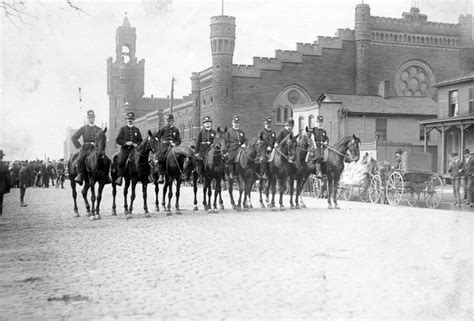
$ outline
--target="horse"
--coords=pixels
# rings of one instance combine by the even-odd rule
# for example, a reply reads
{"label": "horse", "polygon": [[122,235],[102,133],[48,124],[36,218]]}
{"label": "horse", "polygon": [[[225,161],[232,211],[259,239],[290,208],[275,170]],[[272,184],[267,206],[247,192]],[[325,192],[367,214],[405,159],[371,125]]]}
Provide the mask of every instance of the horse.
{"label": "horse", "polygon": [[[106,138],[107,126],[104,130],[100,130],[96,136],[94,144],[91,147],[85,160],[86,176],[84,179],[84,186],[82,190],[82,194],[88,215],[91,221],[92,220],[100,219],[100,204],[102,197],[102,192],[105,184],[109,183],[108,177],[110,166],[110,159],[105,154]],[[75,217],[79,217],[78,209],[76,200],[77,196],[75,178],[78,174],[78,170],[75,165],[75,161],[79,155],[79,153],[74,153],[70,158],[68,162],[68,170],[74,204],[74,209]],[[88,201],[87,194],[90,187],[91,189],[91,206]],[[95,192],[95,183],[99,183],[97,198]],[[94,203],[97,199],[97,204]]]}
{"label": "horse", "polygon": [[[212,144],[204,157],[203,175],[204,182],[203,187],[203,205],[205,210],[217,212],[217,198],[219,198],[220,209],[224,210],[223,201],[221,195],[221,183],[225,175],[225,167],[227,160],[227,152],[225,135],[227,130],[221,130],[219,126],[218,128]],[[211,208],[212,184],[213,180],[215,182],[214,193],[214,200]],[[207,192],[207,198],[205,197]]]}
{"label": "horse", "polygon": [[[295,136],[289,134],[281,141],[275,149],[275,154],[273,162],[270,164],[268,184],[272,194],[272,198],[268,207],[275,208],[276,183],[279,182],[279,200],[280,210],[285,210],[283,203],[283,195],[286,189],[287,180],[294,168],[296,149],[296,143],[299,135]],[[293,194],[293,184],[290,184],[290,194]]]}
{"label": "horse", "polygon": [[[179,146],[174,147],[170,147],[169,151],[166,157],[165,164],[165,182],[163,188],[162,205],[167,213],[168,216],[172,215],[171,210],[171,201],[173,194],[173,183],[176,179],[176,197],[175,204],[176,214],[181,214],[179,203],[181,183],[184,181],[188,181],[193,174],[196,164],[193,150],[189,147]],[[168,193],[168,204],[165,200]],[[196,184],[197,179],[194,179]]]}
{"label": "horse", "polygon": [[[306,206],[301,198],[301,194],[304,186],[310,174],[316,174],[316,168],[315,163],[308,160],[314,152],[315,148],[315,142],[311,138],[313,131],[310,131],[307,126],[305,131],[300,137],[297,142],[296,147],[296,153],[294,165],[294,170],[290,176],[290,186],[293,186],[293,181],[296,180],[296,188],[295,203],[294,208],[298,209],[301,208],[305,208]],[[290,193],[290,204],[293,209],[293,193]],[[299,206],[301,201],[301,207]]]}
{"label": "horse", "polygon": [[[343,137],[339,142],[332,147],[328,145],[328,158],[326,164],[326,173],[328,181],[328,208],[330,209],[335,208],[338,209],[340,208],[337,202],[337,190],[341,174],[344,168],[344,162],[357,162],[360,156],[360,152],[359,148],[360,144],[360,138],[355,135]],[[333,206],[332,202],[334,202],[334,207]]]}
{"label": "horse", "polygon": [[[124,199],[124,214],[126,215],[126,219],[132,219],[133,204],[136,196],[135,189],[138,182],[142,183],[142,195],[143,197],[145,217],[150,217],[147,204],[147,195],[148,177],[150,173],[151,167],[149,163],[149,156],[150,152],[155,152],[157,143],[150,130],[149,129],[148,135],[131,153],[126,162],[124,173],[124,179],[125,183],[123,191]],[[116,216],[116,205],[115,201],[116,197],[116,180],[118,173],[118,153],[113,158],[111,171],[112,179],[112,192],[113,198],[112,215]],[[131,184],[131,191],[130,206],[127,201],[128,191]]]}
{"label": "horse", "polygon": [[[233,195],[233,180],[228,180],[228,187],[232,208],[238,211],[242,211],[242,206],[245,211],[253,207],[251,204],[250,197],[251,189],[256,179],[255,173],[259,149],[261,143],[256,136],[249,141],[248,146],[240,148],[235,158],[236,161],[234,174],[237,180],[239,187],[239,198],[236,205]],[[235,164],[228,163],[227,164],[227,169]],[[242,198],[242,194],[244,194],[243,200]]]}

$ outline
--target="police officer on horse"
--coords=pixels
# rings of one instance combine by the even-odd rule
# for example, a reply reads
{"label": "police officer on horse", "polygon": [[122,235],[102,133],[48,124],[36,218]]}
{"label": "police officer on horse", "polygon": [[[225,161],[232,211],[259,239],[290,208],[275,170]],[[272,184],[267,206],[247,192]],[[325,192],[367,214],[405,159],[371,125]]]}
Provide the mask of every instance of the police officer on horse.
{"label": "police officer on horse", "polygon": [[204,169],[204,158],[210,147],[213,143],[215,137],[217,133],[212,127],[212,118],[209,116],[205,116],[203,119],[203,124],[204,128],[200,130],[197,140],[196,147],[197,151],[196,158],[197,164],[196,169],[199,176],[202,177]]}
{"label": "police officer on horse", "polygon": [[128,112],[126,117],[127,125],[122,127],[121,128],[118,135],[116,139],[117,144],[121,146],[118,158],[118,177],[116,180],[116,184],[120,186],[122,185],[122,180],[124,173],[126,165],[127,160],[132,152],[142,141],[142,137],[141,133],[139,129],[133,125],[135,118],[133,112]]}
{"label": "police officer on horse", "polygon": [[232,128],[226,133],[227,137],[226,136],[228,154],[229,174],[229,179],[234,180],[235,166],[238,160],[237,157],[238,152],[242,146],[242,148],[246,147],[247,139],[244,132],[240,128],[240,121],[239,116],[234,116],[232,122]]}
{"label": "police officer on horse", "polygon": [[163,128],[159,129],[155,136],[161,144],[158,150],[158,172],[159,176],[158,183],[160,184],[164,183],[163,174],[165,167],[166,158],[171,148],[172,147],[181,145],[181,139],[179,130],[174,126],[174,116],[171,114],[167,115],[165,120],[166,124]]}
{"label": "police officer on horse", "polygon": [[[87,110],[87,117],[88,123],[80,128],[76,133],[72,135],[71,140],[74,146],[78,149],[80,148],[79,154],[77,158],[75,163],[78,173],[75,180],[79,185],[83,185],[83,179],[86,175],[85,174],[85,160],[90,150],[94,148],[95,144],[95,140],[97,135],[102,129],[94,124],[95,120],[95,114],[93,110]],[[81,145],[78,140],[82,136],[83,140],[83,144]]]}
{"label": "police officer on horse", "polygon": [[322,128],[323,120],[323,116],[318,114],[317,119],[317,126],[313,128],[313,135],[316,147],[315,154],[314,158],[316,163],[316,172],[317,178],[322,178],[321,164],[324,160],[324,151],[327,147],[329,140],[326,131]]}
{"label": "police officer on horse", "polygon": [[272,161],[272,155],[274,148],[276,145],[276,136],[275,132],[271,129],[272,119],[270,116],[269,118],[265,119],[264,124],[264,128],[259,131],[257,135],[257,139],[264,142],[267,147],[265,154],[261,155],[260,164],[260,177],[265,180],[268,179],[267,173],[269,169],[269,162]]}
{"label": "police officer on horse", "polygon": [[281,129],[278,134],[276,140],[276,144],[275,146],[279,145],[281,142],[289,136],[293,134],[294,120],[291,118],[289,118],[286,123],[284,128]]}

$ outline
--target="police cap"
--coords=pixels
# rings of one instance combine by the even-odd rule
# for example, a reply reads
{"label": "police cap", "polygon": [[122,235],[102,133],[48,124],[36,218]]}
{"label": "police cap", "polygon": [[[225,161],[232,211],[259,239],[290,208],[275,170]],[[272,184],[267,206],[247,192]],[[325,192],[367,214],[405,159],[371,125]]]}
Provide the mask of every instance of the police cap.
{"label": "police cap", "polygon": [[127,114],[126,119],[129,120],[129,119],[133,120],[135,119],[134,112],[127,112]]}
{"label": "police cap", "polygon": [[173,114],[169,114],[166,116],[166,120],[174,120],[174,118]]}
{"label": "police cap", "polygon": [[239,123],[239,116],[234,116],[232,121],[236,123]]}
{"label": "police cap", "polygon": [[87,116],[88,118],[92,118],[95,117],[95,114],[93,110],[88,110],[87,112]]}
{"label": "police cap", "polygon": [[264,122],[266,124],[271,124],[272,122],[272,118],[270,117],[268,118],[266,118]]}
{"label": "police cap", "polygon": [[208,122],[212,122],[212,118],[209,116],[205,116],[203,119],[203,124]]}

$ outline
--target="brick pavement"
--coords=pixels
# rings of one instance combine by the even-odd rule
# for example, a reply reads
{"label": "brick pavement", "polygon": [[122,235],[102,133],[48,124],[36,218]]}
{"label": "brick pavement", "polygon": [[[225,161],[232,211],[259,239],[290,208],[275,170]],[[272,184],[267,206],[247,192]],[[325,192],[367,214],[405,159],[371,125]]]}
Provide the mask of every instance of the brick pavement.
{"label": "brick pavement", "polygon": [[302,318],[321,319],[348,318],[447,319],[469,319],[473,317],[472,246],[473,217],[471,212],[417,209],[341,201],[342,210],[327,210],[325,201],[306,198],[309,209],[280,211],[260,210],[239,213],[229,210],[216,214],[191,211],[191,197],[183,197],[183,215],[165,216],[163,212],[155,213],[147,220],[141,212],[141,187],[138,193],[134,220],[125,220],[121,206],[122,198],[118,198],[119,217],[110,217],[110,188],[108,186],[102,208],[103,220],[91,222],[85,217],[82,199],[78,202],[82,218],[72,219],[72,204],[69,189],[27,189],[28,208],[19,208],[19,190],[13,190],[5,199],[4,217],[0,219],[0,319],[117,319]]}

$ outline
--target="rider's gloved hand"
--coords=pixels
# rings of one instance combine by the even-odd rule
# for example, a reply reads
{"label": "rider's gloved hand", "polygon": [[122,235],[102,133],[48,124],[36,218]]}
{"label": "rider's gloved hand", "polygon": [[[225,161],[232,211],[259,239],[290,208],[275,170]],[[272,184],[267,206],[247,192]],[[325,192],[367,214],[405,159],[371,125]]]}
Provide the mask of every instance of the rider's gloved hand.
{"label": "rider's gloved hand", "polygon": [[244,144],[242,144],[241,147],[244,148],[247,146]]}
{"label": "rider's gloved hand", "polygon": [[171,146],[175,147],[177,145],[173,142],[169,143],[171,144]]}
{"label": "rider's gloved hand", "polygon": [[135,147],[135,149],[138,145],[139,144],[133,143],[133,147]]}
{"label": "rider's gloved hand", "polygon": [[272,149],[269,145],[266,150],[269,151],[273,150]]}
{"label": "rider's gloved hand", "polygon": [[125,144],[125,145],[130,146],[134,145],[133,144],[133,142],[131,141],[127,141]]}

